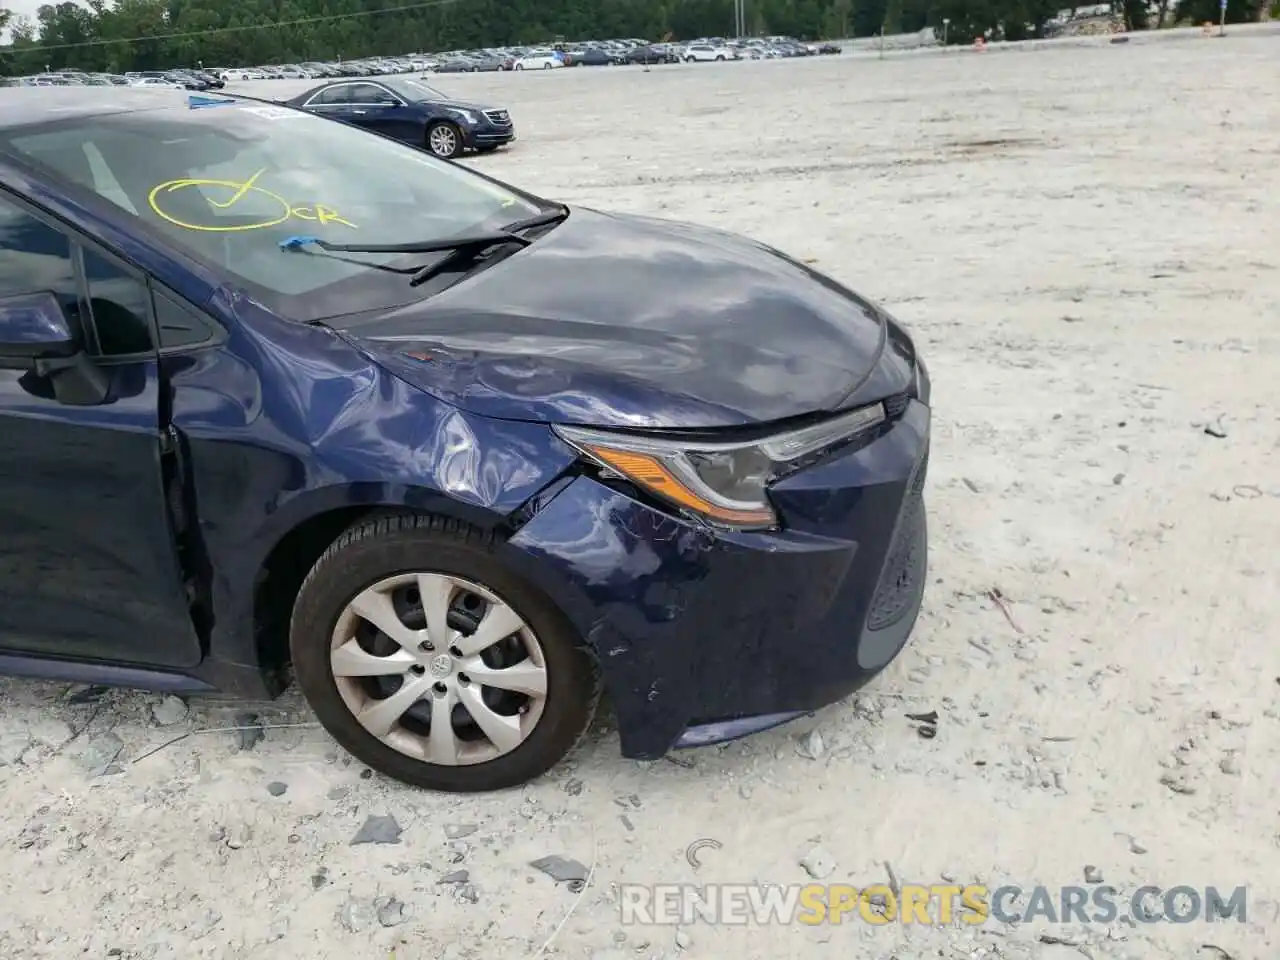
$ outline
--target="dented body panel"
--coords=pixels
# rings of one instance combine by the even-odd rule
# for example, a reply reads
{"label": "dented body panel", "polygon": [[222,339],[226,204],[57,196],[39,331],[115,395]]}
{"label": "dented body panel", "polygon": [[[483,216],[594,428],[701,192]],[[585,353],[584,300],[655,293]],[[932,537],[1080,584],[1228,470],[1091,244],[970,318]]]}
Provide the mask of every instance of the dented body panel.
{"label": "dented body panel", "polygon": [[377,349],[380,360],[404,372],[410,352],[430,357],[405,375],[451,404],[486,416],[594,426],[650,429],[747,427],[856,405],[891,393],[882,379],[894,371],[880,364],[887,337],[885,318],[872,304],[826,277],[764,245],[740,236],[675,222],[575,208],[567,219],[531,246],[433,296],[400,308],[329,319],[329,324]]}
{"label": "dented body panel", "polygon": [[[97,604],[61,618],[89,638],[96,610],[119,613],[109,648],[60,656],[0,635],[0,672],[257,697],[279,692],[290,605],[264,619],[264,585],[287,560],[297,560],[293,590],[318,556],[350,524],[384,509],[442,515],[494,533],[496,555],[553,600],[597,656],[627,756],[643,758],[760,729],[837,700],[881,671],[906,642],[922,603],[927,538],[922,495],[929,450],[928,378],[906,333],[876,307],[791,259],[750,240],[692,226],[578,210],[521,249],[408,305],[306,325],[273,312],[212,269],[131,224],[127,214],[0,158],[0,184],[85,248],[109,251],[147,291],[171,291],[217,331],[210,342],[116,361],[111,402],[77,408],[37,391],[25,371],[0,370],[0,422],[17,423],[6,481],[15,509],[5,534],[67,577],[92,543]],[[883,407],[873,429],[771,478],[767,493],[776,528],[736,533],[692,518],[590,463],[555,434],[563,424],[757,439],[794,420],[814,421],[863,404]],[[95,496],[113,482],[126,506]],[[311,530],[310,552],[287,549]],[[27,514],[45,525],[18,529]]]}
{"label": "dented body panel", "polygon": [[[895,424],[865,446],[839,454],[778,484],[774,499],[788,527],[780,532],[727,534],[676,519],[591,479],[579,476],[507,542],[507,555],[559,601],[598,653],[607,690],[615,705],[624,755],[637,758],[656,758],[681,742],[710,742],[755,729],[749,722],[702,738],[698,732],[726,722],[764,718],[761,726],[832,703],[866,683],[898,653],[915,623],[925,586],[922,491],[928,453],[929,410],[915,401]],[[873,609],[887,597],[886,587],[899,587],[897,608],[873,619]]]}
{"label": "dented body panel", "polygon": [[213,647],[217,655],[244,664],[253,663],[253,584],[272,549],[285,535],[318,514],[349,508],[405,507],[453,517],[490,530],[572,465],[576,455],[545,426],[482,418],[459,411],[387,372],[326,328],[284,322],[245,300],[223,299],[210,307],[230,320],[227,343],[171,364],[172,418],[190,466],[200,537],[209,563],[214,620]]}

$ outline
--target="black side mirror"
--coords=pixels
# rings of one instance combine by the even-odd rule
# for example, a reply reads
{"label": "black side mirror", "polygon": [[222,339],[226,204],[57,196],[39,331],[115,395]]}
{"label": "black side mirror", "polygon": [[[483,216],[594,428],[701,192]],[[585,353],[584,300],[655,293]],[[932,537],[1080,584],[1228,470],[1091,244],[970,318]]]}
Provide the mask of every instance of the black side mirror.
{"label": "black side mirror", "polygon": [[95,405],[104,402],[109,393],[110,379],[84,350],[77,331],[52,293],[44,292],[0,298],[0,368],[22,369],[49,383],[56,401],[71,405]]}
{"label": "black side mirror", "polygon": [[44,292],[0,298],[0,361],[27,363],[42,358],[66,358],[74,355],[81,347],[57,298],[51,293]]}

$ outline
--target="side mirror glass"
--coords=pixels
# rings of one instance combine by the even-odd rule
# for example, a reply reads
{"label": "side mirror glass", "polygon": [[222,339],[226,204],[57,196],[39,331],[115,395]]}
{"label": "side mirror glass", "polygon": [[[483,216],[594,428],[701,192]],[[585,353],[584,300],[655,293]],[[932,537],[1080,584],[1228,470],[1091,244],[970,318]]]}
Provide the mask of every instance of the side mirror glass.
{"label": "side mirror glass", "polygon": [[11,361],[32,361],[42,358],[65,358],[75,355],[80,349],[78,339],[57,298],[52,293],[44,292],[0,298],[0,359]]}
{"label": "side mirror glass", "polygon": [[32,378],[33,392],[41,396],[47,390],[57,402],[68,405],[96,405],[105,403],[110,393],[111,378],[83,349],[76,330],[54,294],[45,292],[0,298],[0,367],[23,369],[27,371],[23,379]]}

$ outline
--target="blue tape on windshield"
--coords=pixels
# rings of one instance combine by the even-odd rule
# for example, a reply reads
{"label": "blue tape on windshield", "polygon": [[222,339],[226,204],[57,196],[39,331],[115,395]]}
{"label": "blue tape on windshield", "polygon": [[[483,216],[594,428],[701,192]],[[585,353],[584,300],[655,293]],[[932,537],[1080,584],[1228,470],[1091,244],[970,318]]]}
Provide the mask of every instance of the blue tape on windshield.
{"label": "blue tape on windshield", "polygon": [[292,236],[280,241],[279,245],[283,250],[296,249],[308,245],[319,243],[319,238],[311,236]]}
{"label": "blue tape on windshield", "polygon": [[188,103],[189,109],[197,109],[235,104],[239,101],[233,99],[217,98],[194,95],[188,96]]}

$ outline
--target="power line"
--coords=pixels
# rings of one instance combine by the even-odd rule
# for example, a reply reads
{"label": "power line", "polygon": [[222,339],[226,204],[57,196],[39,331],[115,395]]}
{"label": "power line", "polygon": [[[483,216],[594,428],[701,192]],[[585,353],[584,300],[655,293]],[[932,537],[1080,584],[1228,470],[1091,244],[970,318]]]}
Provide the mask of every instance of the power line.
{"label": "power line", "polygon": [[0,45],[0,52],[22,53],[84,48],[89,47],[204,37],[217,34],[235,33],[373,16],[450,5],[460,0],[423,0],[416,3],[401,6],[339,14],[310,17],[272,23],[210,28],[198,31],[180,32],[114,39],[101,38],[73,43],[29,46]]}

